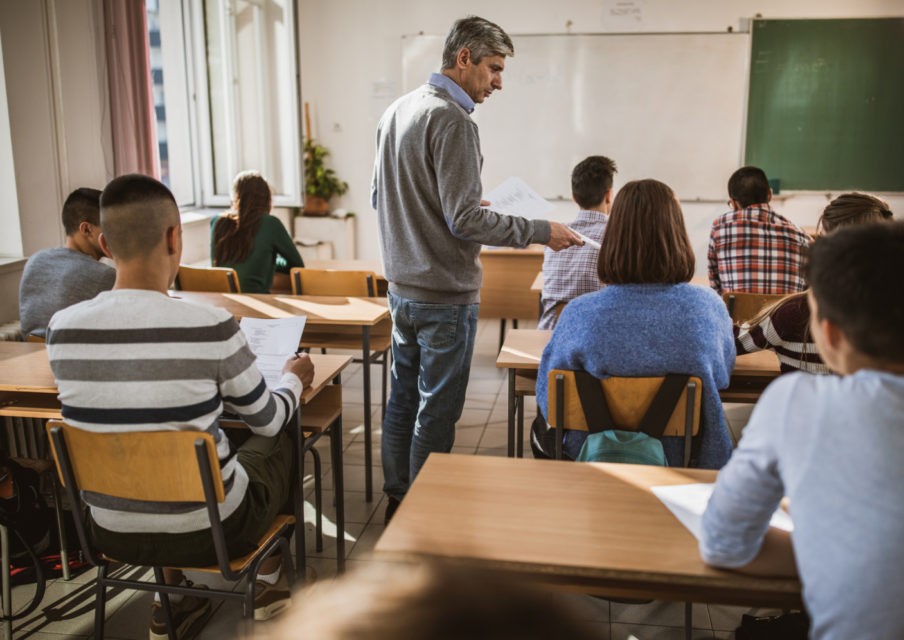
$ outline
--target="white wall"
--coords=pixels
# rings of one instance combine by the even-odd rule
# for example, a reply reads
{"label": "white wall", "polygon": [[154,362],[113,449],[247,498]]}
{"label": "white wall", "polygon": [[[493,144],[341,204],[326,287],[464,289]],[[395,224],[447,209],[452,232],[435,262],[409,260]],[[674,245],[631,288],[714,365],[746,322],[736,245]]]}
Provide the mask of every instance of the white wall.
{"label": "white wall", "polygon": [[[729,26],[738,30],[741,20],[759,13],[768,18],[820,18],[904,16],[904,0],[796,0],[721,0],[559,0],[551,3],[544,0],[466,0],[456,3],[431,0],[300,0],[299,35],[303,100],[311,103],[314,135],[332,151],[331,164],[350,187],[349,192],[334,204],[358,213],[358,258],[379,258],[375,217],[368,198],[374,151],[374,134],[381,112],[402,92],[401,37],[419,33],[444,35],[454,20],[472,13],[496,22],[511,34],[550,33],[599,33],[633,31],[725,31]],[[711,220],[722,211],[712,205],[685,203],[685,215],[698,258],[698,273],[705,273],[705,245]],[[813,225],[827,200],[825,194],[795,196],[775,204],[777,209],[802,225]],[[569,220],[575,210],[569,203],[557,203],[556,219]],[[887,198],[899,217],[904,213],[904,197]],[[643,123],[619,123],[619,126],[633,126],[643,136]],[[703,147],[712,144],[704,131],[700,133]],[[492,97],[478,109],[493,109]],[[550,114],[536,114],[539,125]],[[506,64],[517,65],[517,55]],[[569,173],[572,167],[562,167],[563,173]]]}

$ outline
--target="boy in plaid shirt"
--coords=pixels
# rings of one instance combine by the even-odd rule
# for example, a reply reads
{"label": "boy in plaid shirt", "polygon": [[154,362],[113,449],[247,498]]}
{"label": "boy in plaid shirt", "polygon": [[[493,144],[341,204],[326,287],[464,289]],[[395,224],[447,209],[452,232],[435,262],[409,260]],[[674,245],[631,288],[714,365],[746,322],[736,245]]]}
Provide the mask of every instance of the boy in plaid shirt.
{"label": "boy in plaid shirt", "polygon": [[580,208],[577,219],[566,225],[596,243],[596,248],[589,243],[582,246],[576,246],[557,252],[547,248],[544,255],[543,270],[544,282],[541,298],[542,313],[538,325],[538,329],[553,329],[557,321],[556,305],[586,293],[599,290],[604,286],[599,280],[597,269],[600,243],[605,229],[612,200],[613,175],[617,171],[615,162],[605,156],[590,156],[576,165],[572,172],[572,197]]}
{"label": "boy in plaid shirt", "polygon": [[807,288],[801,271],[802,253],[811,241],[810,237],[795,224],[773,211],[769,205],[772,195],[765,173],[760,168],[747,166],[737,170],[728,181],[731,211],[720,216],[713,222],[708,251],[708,266],[710,285],[720,294],[727,291],[769,294],[791,294]]}

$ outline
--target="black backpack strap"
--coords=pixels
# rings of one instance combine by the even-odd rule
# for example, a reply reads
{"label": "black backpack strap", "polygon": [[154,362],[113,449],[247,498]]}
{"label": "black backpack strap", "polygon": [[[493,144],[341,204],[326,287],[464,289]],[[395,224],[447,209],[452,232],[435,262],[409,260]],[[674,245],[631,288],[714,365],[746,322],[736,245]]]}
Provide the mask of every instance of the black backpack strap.
{"label": "black backpack strap", "polygon": [[589,432],[596,433],[606,430],[615,428],[599,379],[584,371],[575,370],[574,374],[576,386]]}
{"label": "black backpack strap", "polygon": [[664,379],[639,425],[638,430],[658,439],[661,438],[669,419],[691,376],[683,374],[667,374]]}

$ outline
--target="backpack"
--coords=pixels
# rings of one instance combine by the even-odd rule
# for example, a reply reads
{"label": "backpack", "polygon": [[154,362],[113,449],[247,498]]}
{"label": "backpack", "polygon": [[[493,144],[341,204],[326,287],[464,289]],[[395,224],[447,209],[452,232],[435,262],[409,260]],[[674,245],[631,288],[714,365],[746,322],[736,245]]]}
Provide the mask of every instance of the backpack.
{"label": "backpack", "polygon": [[584,371],[574,371],[575,381],[589,432],[576,460],[586,462],[610,462],[664,466],[668,465],[660,439],[677,402],[689,380],[690,375],[670,374],[666,375],[636,431],[613,429],[614,423],[599,380]]}
{"label": "backpack", "polygon": [[51,541],[51,533],[55,523],[55,514],[47,505],[39,489],[39,478],[36,471],[22,466],[8,458],[0,467],[0,525],[6,526],[9,532],[11,562],[31,565],[35,568],[36,589],[30,604],[22,610],[10,616],[0,616],[1,620],[14,620],[25,616],[35,610],[40,603],[45,590],[46,575],[43,564],[39,556],[49,548]]}

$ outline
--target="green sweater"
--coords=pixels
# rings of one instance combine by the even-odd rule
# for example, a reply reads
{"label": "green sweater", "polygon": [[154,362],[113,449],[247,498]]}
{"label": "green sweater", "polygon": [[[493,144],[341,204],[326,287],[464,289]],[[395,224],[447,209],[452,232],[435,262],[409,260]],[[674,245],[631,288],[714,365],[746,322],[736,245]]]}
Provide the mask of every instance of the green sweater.
{"label": "green sweater", "polygon": [[269,293],[275,271],[287,272],[291,267],[303,267],[304,263],[285,227],[278,219],[270,215],[265,215],[254,239],[254,245],[249,256],[242,263],[216,263],[214,256],[214,229],[220,217],[214,217],[211,221],[211,257],[215,266],[233,268],[237,273],[242,293]]}

